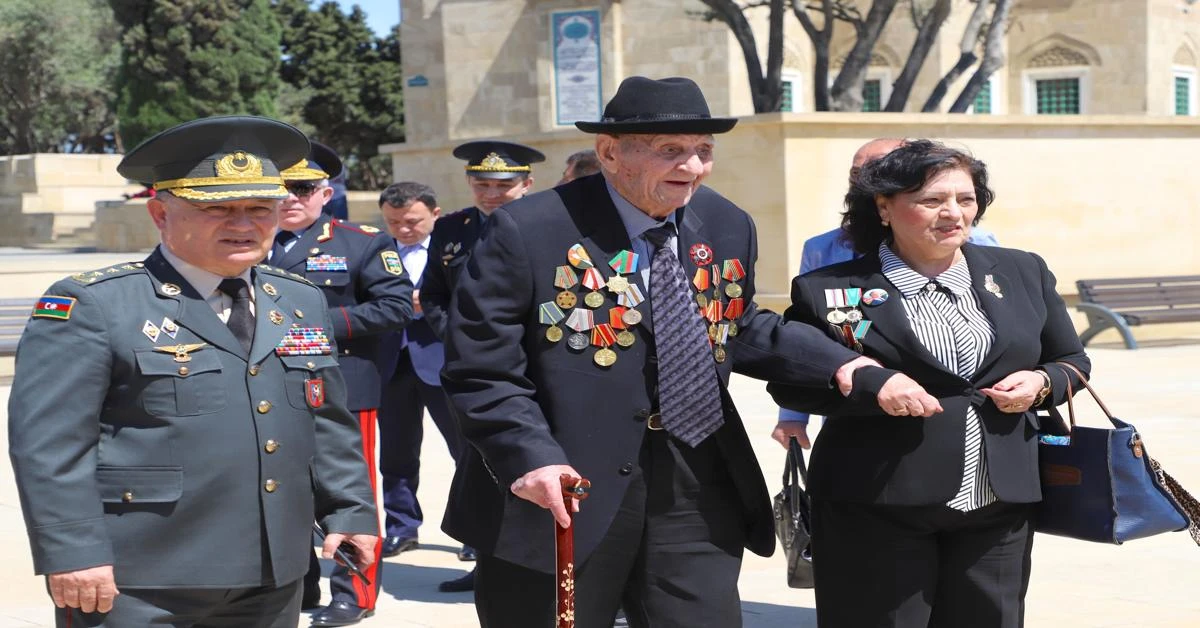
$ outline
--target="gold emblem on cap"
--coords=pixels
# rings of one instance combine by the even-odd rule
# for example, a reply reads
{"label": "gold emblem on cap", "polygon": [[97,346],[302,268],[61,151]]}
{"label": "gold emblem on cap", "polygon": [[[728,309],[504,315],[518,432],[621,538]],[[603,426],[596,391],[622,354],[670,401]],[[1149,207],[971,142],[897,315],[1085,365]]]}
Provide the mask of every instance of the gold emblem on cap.
{"label": "gold emblem on cap", "polygon": [[255,155],[242,151],[235,151],[217,160],[215,164],[216,175],[220,178],[238,178],[261,177],[263,173],[262,163]]}
{"label": "gold emblem on cap", "polygon": [[468,165],[465,169],[469,171],[517,172],[527,172],[531,171],[530,165],[516,166],[510,166],[497,152],[491,152],[477,165]]}
{"label": "gold emblem on cap", "polygon": [[480,166],[487,168],[502,168],[508,166],[507,162],[496,153],[491,151],[480,163]]}

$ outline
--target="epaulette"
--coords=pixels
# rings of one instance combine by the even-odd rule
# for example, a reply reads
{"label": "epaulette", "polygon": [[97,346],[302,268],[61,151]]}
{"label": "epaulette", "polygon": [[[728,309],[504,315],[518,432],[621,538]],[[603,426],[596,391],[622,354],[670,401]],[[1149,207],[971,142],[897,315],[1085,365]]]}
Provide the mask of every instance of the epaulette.
{"label": "epaulette", "polygon": [[134,273],[141,272],[144,266],[143,262],[137,261],[118,264],[109,267],[72,275],[69,277],[80,284],[88,285],[100,282],[117,277],[125,276]]}
{"label": "epaulette", "polygon": [[291,279],[315,287],[313,283],[303,276],[272,266],[265,264],[260,264],[256,267],[259,271],[279,277]]}
{"label": "epaulette", "polygon": [[369,225],[360,225],[343,221],[339,219],[333,219],[331,224],[345,229],[373,236],[381,232],[379,228]]}

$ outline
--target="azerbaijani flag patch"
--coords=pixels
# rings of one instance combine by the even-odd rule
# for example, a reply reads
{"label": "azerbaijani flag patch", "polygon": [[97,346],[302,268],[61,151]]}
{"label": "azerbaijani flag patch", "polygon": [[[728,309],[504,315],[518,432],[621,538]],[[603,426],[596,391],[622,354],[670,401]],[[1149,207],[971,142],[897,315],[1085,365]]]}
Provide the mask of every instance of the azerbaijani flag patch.
{"label": "azerbaijani flag patch", "polygon": [[32,317],[37,317],[67,320],[70,318],[72,310],[77,300],[75,298],[56,296],[44,296],[36,302],[32,313]]}

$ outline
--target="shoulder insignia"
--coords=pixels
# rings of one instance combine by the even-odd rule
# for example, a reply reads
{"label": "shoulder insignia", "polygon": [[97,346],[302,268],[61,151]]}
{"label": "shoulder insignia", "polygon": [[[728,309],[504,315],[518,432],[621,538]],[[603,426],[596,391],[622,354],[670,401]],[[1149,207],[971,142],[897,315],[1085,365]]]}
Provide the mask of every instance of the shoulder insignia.
{"label": "shoulder insignia", "polygon": [[259,264],[256,268],[261,272],[277,277],[286,278],[315,287],[313,283],[303,276],[272,266],[265,264]]}
{"label": "shoulder insignia", "polygon": [[143,267],[143,262],[127,262],[125,263],[113,265],[109,267],[76,274],[70,276],[71,279],[81,284],[87,285],[113,278],[132,274],[140,272]]}
{"label": "shoulder insignia", "polygon": [[369,225],[362,225],[343,221],[339,219],[336,219],[330,222],[332,224],[345,229],[365,234],[372,235],[372,236],[381,232],[379,228]]}
{"label": "shoulder insignia", "polygon": [[44,295],[37,301],[31,314],[32,318],[46,318],[62,320],[66,320],[70,319],[73,308],[77,300],[71,297],[48,295]]}
{"label": "shoulder insignia", "polygon": [[332,229],[332,222],[327,222],[322,225],[322,229],[321,234],[317,236],[316,240],[319,242],[324,242],[329,240],[333,238]]}
{"label": "shoulder insignia", "polygon": [[382,251],[380,254],[386,272],[398,276],[404,274],[404,268],[399,254],[395,251]]}

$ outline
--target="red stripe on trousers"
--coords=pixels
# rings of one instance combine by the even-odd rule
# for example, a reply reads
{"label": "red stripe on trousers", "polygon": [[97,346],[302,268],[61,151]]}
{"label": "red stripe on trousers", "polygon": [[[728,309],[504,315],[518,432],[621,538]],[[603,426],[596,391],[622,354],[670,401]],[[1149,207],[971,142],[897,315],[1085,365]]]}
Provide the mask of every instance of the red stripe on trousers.
{"label": "red stripe on trousers", "polygon": [[[364,459],[365,459],[372,493],[373,496],[377,494],[376,436],[377,409],[367,409],[358,411]],[[375,545],[375,562],[363,572],[370,584],[364,584],[361,579],[352,576],[351,580],[356,598],[356,606],[374,611],[376,605],[379,586],[378,581],[380,563],[382,556],[382,539]]]}

